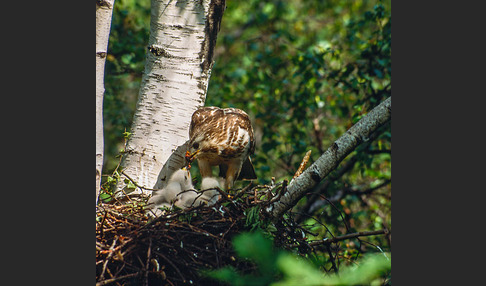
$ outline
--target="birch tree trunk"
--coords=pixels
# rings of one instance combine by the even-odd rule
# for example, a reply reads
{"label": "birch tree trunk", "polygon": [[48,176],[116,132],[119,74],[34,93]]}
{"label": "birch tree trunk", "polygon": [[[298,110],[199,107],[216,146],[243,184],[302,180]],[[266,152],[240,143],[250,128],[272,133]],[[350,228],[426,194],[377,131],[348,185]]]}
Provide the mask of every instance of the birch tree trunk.
{"label": "birch tree trunk", "polygon": [[114,0],[98,0],[96,3],[96,205],[98,200],[100,190],[100,186],[103,162],[104,147],[103,136],[103,108],[104,86],[104,71],[111,23]]}
{"label": "birch tree trunk", "polygon": [[391,96],[376,107],[349,129],[337,140],[307,169],[298,177],[290,183],[285,194],[277,201],[268,207],[266,211],[271,214],[274,219],[280,218],[282,214],[292,207],[296,205],[299,200],[312,188],[327,176],[332,171],[338,166],[340,162],[360,144],[368,140],[371,133],[390,120],[391,120]]}
{"label": "birch tree trunk", "polygon": [[[140,186],[151,188],[160,188],[164,186],[168,177],[175,170],[183,166],[184,162],[185,144],[188,139],[188,130],[192,113],[204,104],[213,61],[213,53],[225,4],[225,0],[182,1],[152,0],[150,32],[146,62],[131,132],[121,164],[122,170]],[[124,188],[125,193],[149,193],[140,187],[135,190],[126,188],[122,179],[118,186],[119,190]]]}

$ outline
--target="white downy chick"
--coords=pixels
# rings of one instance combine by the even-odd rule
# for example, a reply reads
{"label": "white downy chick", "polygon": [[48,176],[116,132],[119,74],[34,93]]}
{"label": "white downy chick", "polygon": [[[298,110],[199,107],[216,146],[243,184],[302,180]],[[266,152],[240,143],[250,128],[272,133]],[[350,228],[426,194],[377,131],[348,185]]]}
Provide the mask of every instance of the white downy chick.
{"label": "white downy chick", "polygon": [[206,177],[202,179],[201,186],[201,192],[203,192],[201,199],[205,200],[208,204],[208,205],[212,205],[216,203],[220,198],[221,195],[220,195],[219,191],[214,188],[222,188],[219,186],[221,186],[220,182],[215,178],[211,177]]}
{"label": "white downy chick", "polygon": [[220,188],[221,185],[216,178],[208,177],[204,177],[201,183],[201,191],[197,192],[193,190],[192,191],[184,192],[184,196],[181,201],[185,208],[196,207],[203,204],[207,204],[209,206],[213,205],[219,200],[220,196],[218,191],[213,188],[217,188],[216,187]]}
{"label": "white downy chick", "polygon": [[193,190],[187,190],[180,194],[179,199],[176,205],[181,208],[183,209],[187,209],[193,207],[198,206],[199,204],[197,199],[199,194],[195,191],[197,190],[191,189]]}
{"label": "white downy chick", "polygon": [[174,181],[180,182],[181,190],[177,195],[176,193],[177,199],[174,204],[178,207],[182,209],[186,209],[192,207],[192,202],[193,203],[198,194],[194,189],[190,172],[184,167],[182,170],[186,172],[181,172],[177,171],[172,175],[171,180],[176,180]]}
{"label": "white downy chick", "polygon": [[159,208],[170,208],[174,204],[175,204],[177,199],[177,195],[182,191],[179,182],[172,182],[162,189],[156,191],[153,195],[147,202],[148,208],[146,213],[151,214],[155,216],[160,216],[164,212]]}
{"label": "white downy chick", "polygon": [[156,191],[154,195],[149,199],[147,203],[150,208],[146,212],[158,216],[163,213],[158,209],[162,207],[166,207],[170,208],[173,204],[184,209],[182,202],[185,196],[192,192],[183,192],[186,190],[194,189],[192,183],[192,179],[189,171],[185,167],[173,173],[169,180],[167,185],[162,189]]}
{"label": "white downy chick", "polygon": [[194,187],[192,183],[192,178],[190,173],[185,167],[183,168],[178,170],[174,172],[171,176],[169,180],[169,183],[174,182],[178,182],[180,185],[182,190],[194,189]]}

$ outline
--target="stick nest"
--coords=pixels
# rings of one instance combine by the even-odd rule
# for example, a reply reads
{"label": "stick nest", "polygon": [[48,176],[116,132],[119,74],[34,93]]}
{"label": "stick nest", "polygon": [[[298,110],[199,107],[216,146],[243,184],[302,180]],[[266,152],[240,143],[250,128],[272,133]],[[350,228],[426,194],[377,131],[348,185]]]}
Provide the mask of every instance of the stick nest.
{"label": "stick nest", "polygon": [[127,203],[99,204],[96,215],[96,277],[97,285],[217,285],[216,281],[202,275],[202,271],[214,269],[230,265],[242,271],[251,271],[255,267],[251,262],[238,259],[235,255],[231,242],[234,235],[258,227],[269,230],[274,237],[274,244],[278,247],[290,249],[298,245],[299,252],[308,252],[310,247],[301,235],[303,230],[291,219],[282,218],[273,224],[264,210],[269,203],[280,197],[285,190],[286,181],[274,186],[257,186],[240,190],[235,197],[224,196],[214,206],[201,206],[185,210],[173,210],[155,219],[147,217],[143,207],[147,199],[131,200]]}

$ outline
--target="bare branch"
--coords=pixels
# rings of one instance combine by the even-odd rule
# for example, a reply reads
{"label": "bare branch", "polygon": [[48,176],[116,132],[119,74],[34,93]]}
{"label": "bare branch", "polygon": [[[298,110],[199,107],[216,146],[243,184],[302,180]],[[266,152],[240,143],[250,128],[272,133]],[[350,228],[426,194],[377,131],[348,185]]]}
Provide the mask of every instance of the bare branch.
{"label": "bare branch", "polygon": [[[391,183],[391,179],[387,179],[382,183],[374,187],[363,190],[355,189],[347,187],[342,189],[338,190],[336,194],[327,199],[331,202],[337,202],[339,201],[348,195],[353,195],[358,196],[371,194],[375,191]],[[311,215],[314,211],[324,206],[328,201],[324,199],[318,201],[314,200],[310,205],[305,214]],[[295,217],[301,219],[305,217],[301,215],[305,213],[299,212],[300,216]],[[295,220],[299,222],[302,220]]]}
{"label": "bare branch", "polygon": [[[310,242],[308,246],[327,245],[340,241],[348,239],[356,238],[364,236],[368,236],[384,234],[386,235],[390,233],[389,230],[385,229],[381,229],[381,230],[372,231],[368,231],[353,233],[348,234],[341,236],[330,238],[326,238],[322,240]],[[300,246],[297,244],[293,244],[289,246],[293,248]]]}
{"label": "bare branch", "polygon": [[131,273],[133,274],[129,274],[122,276],[121,276],[114,278],[104,280],[96,283],[96,286],[100,286],[105,285],[121,280],[135,277],[139,275],[141,273]]}

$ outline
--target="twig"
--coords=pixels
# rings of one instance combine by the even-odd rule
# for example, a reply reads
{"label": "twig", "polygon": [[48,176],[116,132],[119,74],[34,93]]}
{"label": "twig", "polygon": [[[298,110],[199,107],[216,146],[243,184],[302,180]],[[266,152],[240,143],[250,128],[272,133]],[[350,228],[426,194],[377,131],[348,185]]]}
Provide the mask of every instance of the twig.
{"label": "twig", "polygon": [[335,269],[334,270],[337,274],[338,270],[338,269],[335,263],[335,256],[332,255],[332,252],[329,244],[327,244],[326,247],[326,251],[327,251],[330,258],[331,264],[331,269]]}
{"label": "twig", "polygon": [[116,243],[118,239],[118,237],[115,237],[111,246],[110,247],[109,252],[107,256],[103,265],[102,271],[100,275],[101,278],[104,278],[104,274],[106,270],[107,265],[109,261],[113,255],[115,251],[114,251]]}
{"label": "twig", "polygon": [[[229,199],[230,197],[230,195],[225,191],[218,187],[213,187],[215,188],[211,188],[207,190],[217,190],[225,199]],[[206,189],[205,191],[207,191]]]}
{"label": "twig", "polygon": [[288,180],[286,179],[284,180],[283,181],[282,186],[280,190],[276,196],[271,199],[269,203],[273,203],[279,200],[284,194],[287,190]]}
{"label": "twig", "polygon": [[102,219],[100,225],[99,229],[100,231],[100,238],[104,237],[103,236],[103,227],[106,217],[108,213],[109,212],[105,211]]}
{"label": "twig", "polygon": [[[233,200],[235,200],[241,197],[248,191],[249,191],[251,186],[253,185],[253,182],[249,182],[251,183],[242,189],[241,190],[237,190],[236,194],[234,195]],[[253,187],[255,188],[259,186],[258,184],[257,186]],[[253,188],[251,189],[252,191],[253,189]]]}
{"label": "twig", "polygon": [[240,191],[243,193],[250,189],[253,184],[253,181],[249,181],[251,182]]}
{"label": "twig", "polygon": [[158,191],[158,189],[154,189],[145,187],[146,186],[141,186],[134,180],[125,173],[123,169],[120,173],[126,176],[136,187],[147,190],[154,191]]}
{"label": "twig", "polygon": [[345,218],[342,213],[328,198],[323,195],[320,195],[320,197],[327,201],[339,214],[344,224],[347,231],[349,231],[349,227],[347,221],[346,222]]}
{"label": "twig", "polygon": [[176,271],[183,281],[183,283],[186,283],[186,280],[176,265],[164,255],[161,253],[157,251],[154,251],[155,254],[161,257],[171,265]]}
{"label": "twig", "polygon": [[316,218],[315,217],[308,214],[296,213],[314,220],[316,223],[324,227],[329,234],[334,238],[335,237],[329,228],[324,224]]}
{"label": "twig", "polygon": [[139,275],[139,273],[133,273],[131,274],[130,274],[113,278],[104,280],[96,283],[96,286],[100,286],[109,284],[115,282],[119,280],[135,277]]}
{"label": "twig", "polygon": [[384,182],[374,187],[364,190],[354,190],[352,189],[348,190],[344,190],[348,193],[356,195],[364,195],[369,194],[391,183],[391,179],[386,179]]}
{"label": "twig", "polygon": [[153,238],[149,237],[149,244],[147,252],[147,257],[145,271],[144,275],[145,281],[145,285],[149,286],[148,285],[149,283],[148,280],[149,268],[151,255],[152,239]]}
{"label": "twig", "polygon": [[[345,235],[332,238],[325,238],[322,240],[310,242],[308,245],[310,246],[327,245],[340,241],[348,239],[356,238],[364,236],[368,236],[384,234],[388,234],[390,230],[384,229],[380,229],[382,230],[360,232],[348,234]],[[294,248],[300,246],[297,244],[293,244],[289,247]]]}

